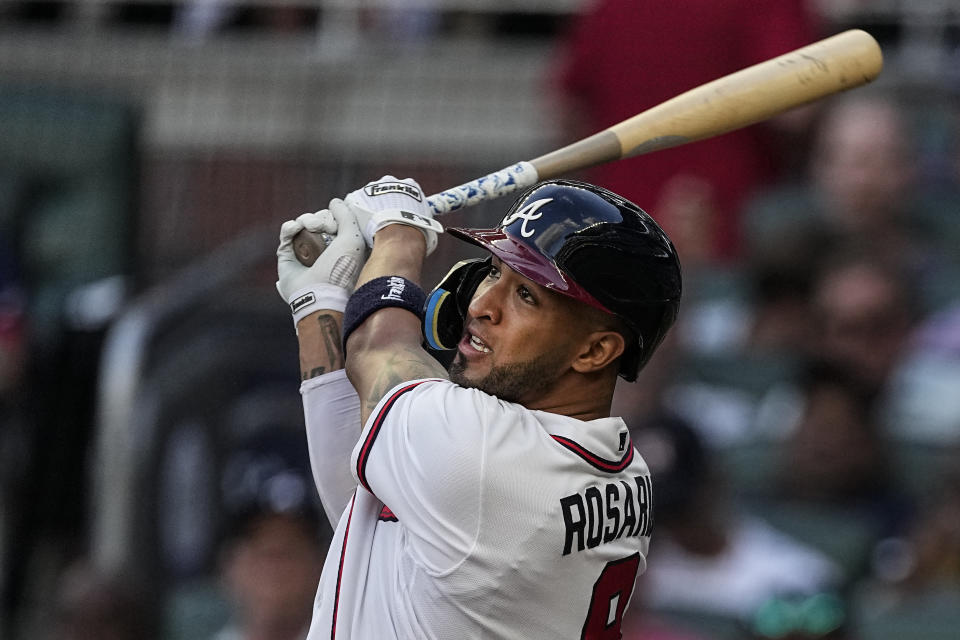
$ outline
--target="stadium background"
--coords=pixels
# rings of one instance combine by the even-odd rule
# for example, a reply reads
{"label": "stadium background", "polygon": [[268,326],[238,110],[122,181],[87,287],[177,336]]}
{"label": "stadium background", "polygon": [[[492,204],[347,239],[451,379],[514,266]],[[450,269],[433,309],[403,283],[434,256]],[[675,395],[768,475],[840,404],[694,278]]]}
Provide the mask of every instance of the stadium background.
{"label": "stadium background", "polygon": [[[41,637],[49,623],[58,576],[68,560],[83,555],[102,568],[131,570],[144,578],[157,609],[215,570],[220,453],[231,438],[263,428],[300,428],[295,339],[273,287],[273,252],[279,223],[386,172],[415,177],[431,193],[571,141],[549,79],[565,26],[589,3],[584,0],[318,0],[224,3],[230,11],[217,28],[205,29],[183,21],[189,2],[89,0],[5,1],[0,4],[0,232],[17,264],[11,268],[20,293],[5,302],[14,362],[21,370],[4,390],[0,510],[0,638]],[[959,155],[953,138],[960,78],[960,8],[948,1],[821,1],[810,6],[821,15],[823,36],[848,27],[863,27],[879,38],[887,59],[883,81],[924,117],[923,165],[943,181]],[[501,203],[451,215],[444,223],[488,225]],[[462,252],[444,243],[430,280]],[[204,616],[201,594],[191,615]]]}

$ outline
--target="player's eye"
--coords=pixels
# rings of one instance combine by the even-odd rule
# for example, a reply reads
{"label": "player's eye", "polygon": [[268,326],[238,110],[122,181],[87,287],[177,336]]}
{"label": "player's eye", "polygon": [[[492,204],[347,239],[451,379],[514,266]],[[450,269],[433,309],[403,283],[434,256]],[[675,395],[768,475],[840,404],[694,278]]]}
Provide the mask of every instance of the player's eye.
{"label": "player's eye", "polygon": [[495,280],[499,279],[501,272],[497,266],[491,264],[489,267],[489,270],[486,277],[491,280]]}
{"label": "player's eye", "polygon": [[536,299],[531,291],[525,286],[520,285],[517,290],[518,295],[525,303],[532,304],[536,304]]}

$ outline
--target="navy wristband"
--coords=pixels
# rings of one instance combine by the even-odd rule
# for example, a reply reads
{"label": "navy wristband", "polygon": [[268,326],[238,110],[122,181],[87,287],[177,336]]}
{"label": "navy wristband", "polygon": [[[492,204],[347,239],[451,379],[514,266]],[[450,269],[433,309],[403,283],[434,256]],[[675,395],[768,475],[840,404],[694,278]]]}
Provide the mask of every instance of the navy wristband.
{"label": "navy wristband", "polygon": [[350,297],[346,305],[343,320],[343,342],[344,348],[351,333],[363,323],[371,314],[380,309],[390,307],[397,307],[407,310],[421,318],[426,298],[424,291],[414,282],[399,276],[384,276],[372,280],[359,287]]}

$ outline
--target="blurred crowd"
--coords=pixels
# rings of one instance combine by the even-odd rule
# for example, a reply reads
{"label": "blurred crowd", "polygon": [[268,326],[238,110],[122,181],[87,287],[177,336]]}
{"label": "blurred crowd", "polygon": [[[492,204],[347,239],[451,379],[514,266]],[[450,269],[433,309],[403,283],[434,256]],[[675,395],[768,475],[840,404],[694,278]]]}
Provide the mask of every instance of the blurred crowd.
{"label": "blurred crowd", "polygon": [[[624,416],[653,476],[656,510],[648,570],[640,579],[623,633],[626,640],[773,639],[871,640],[954,637],[960,625],[960,134],[960,87],[947,87],[948,106],[925,104],[907,82],[881,81],[722,137],[596,168],[582,177],[634,199],[663,225],[678,247],[684,270],[684,297],[677,326],[635,384],[618,387],[613,414]],[[81,545],[55,573],[48,633],[57,638],[294,640],[303,636],[330,531],[315,501],[303,433],[287,437],[274,433],[233,443],[217,462],[220,475],[216,553],[204,579],[165,583],[164,606],[148,606],[159,590],[146,576],[107,571],[90,563]],[[562,101],[567,142],[612,124],[694,86],[808,43],[837,30],[809,1],[776,0],[759,10],[752,0],[692,0],[682,3],[599,0],[570,23],[557,44],[556,64],[544,85]],[[35,496],[26,466],[30,414],[17,409],[30,366],[24,329],[30,292],[12,250],[0,249],[0,476],[4,510],[14,514]],[[179,14],[178,23],[194,37],[208,37],[233,15],[223,2],[197,2]],[[421,4],[408,32],[423,38],[438,22]],[[270,25],[303,21],[304,11],[271,13]],[[7,589],[24,567],[9,560],[3,568]],[[23,604],[18,594],[6,592],[4,605]],[[27,543],[15,530],[2,544]],[[381,17],[384,32],[401,24]]]}
{"label": "blurred crowd", "polygon": [[[628,417],[636,445],[652,467],[657,518],[648,571],[641,579],[629,638],[836,638],[947,638],[960,626],[958,475],[960,462],[960,417],[954,397],[960,389],[960,190],[960,155],[956,148],[957,107],[945,128],[935,110],[882,80],[728,136],[595,169],[589,176],[650,208],[678,246],[684,270],[684,297],[677,327],[637,383],[619,388],[614,412]],[[804,2],[776,2],[763,14],[750,2],[664,4],[607,0],[577,24],[557,80],[572,106],[568,111],[595,131],[712,78],[798,47],[825,28]],[[946,161],[923,142],[949,140],[954,154]]]}

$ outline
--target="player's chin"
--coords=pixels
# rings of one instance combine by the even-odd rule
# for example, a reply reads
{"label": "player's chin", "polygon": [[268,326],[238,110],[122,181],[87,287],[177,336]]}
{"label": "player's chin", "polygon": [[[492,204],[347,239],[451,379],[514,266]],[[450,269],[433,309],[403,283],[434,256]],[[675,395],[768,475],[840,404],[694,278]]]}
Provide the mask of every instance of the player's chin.
{"label": "player's chin", "polygon": [[476,373],[476,363],[473,363],[461,353],[458,351],[448,368],[448,376],[451,381],[461,386],[471,388],[476,386],[478,377]]}

